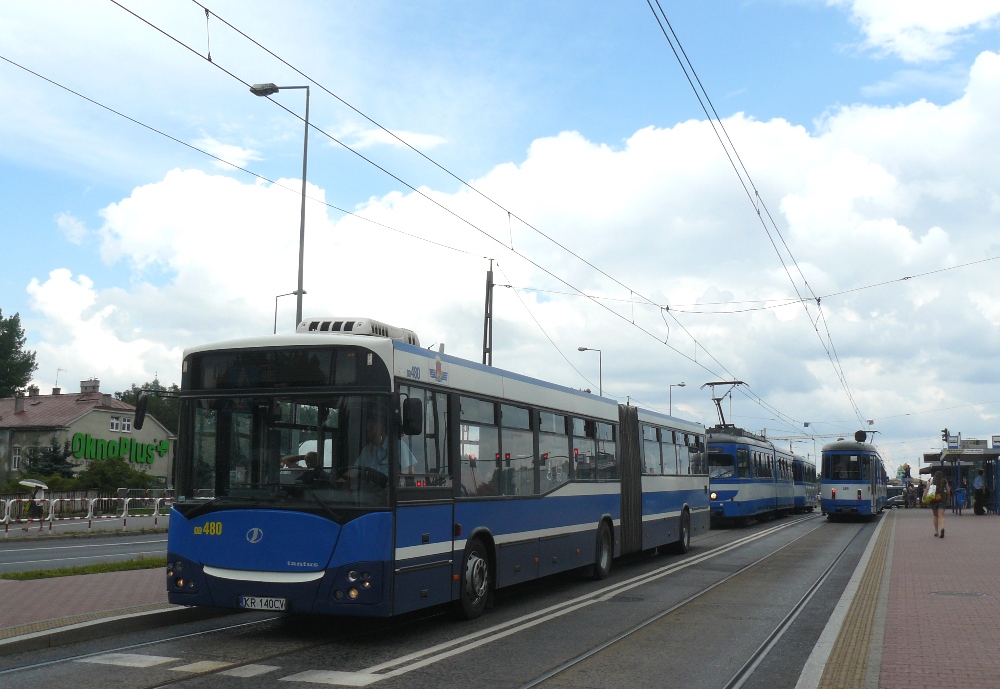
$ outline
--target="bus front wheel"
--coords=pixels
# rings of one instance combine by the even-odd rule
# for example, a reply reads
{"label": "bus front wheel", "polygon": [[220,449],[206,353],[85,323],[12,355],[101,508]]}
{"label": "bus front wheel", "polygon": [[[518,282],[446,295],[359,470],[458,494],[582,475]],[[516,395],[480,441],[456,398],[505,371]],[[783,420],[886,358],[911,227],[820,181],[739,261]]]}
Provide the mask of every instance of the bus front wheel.
{"label": "bus front wheel", "polygon": [[462,616],[469,620],[475,619],[480,616],[486,607],[492,587],[488,554],[482,539],[474,538],[466,547],[464,557],[461,577],[460,606]]}

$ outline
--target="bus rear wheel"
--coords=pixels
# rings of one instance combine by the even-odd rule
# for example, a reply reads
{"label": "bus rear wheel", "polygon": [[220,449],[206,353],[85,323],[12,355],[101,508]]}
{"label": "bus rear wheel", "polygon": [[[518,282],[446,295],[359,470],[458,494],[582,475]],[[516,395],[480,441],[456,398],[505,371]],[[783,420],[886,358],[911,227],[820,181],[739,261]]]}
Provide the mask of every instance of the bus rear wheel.
{"label": "bus rear wheel", "polygon": [[462,617],[469,620],[477,619],[485,609],[491,592],[492,584],[490,573],[489,558],[485,545],[481,539],[475,537],[466,547],[463,559],[463,564],[460,582],[460,609]]}
{"label": "bus rear wheel", "polygon": [[606,521],[602,521],[598,527],[595,555],[595,561],[593,567],[593,579],[600,580],[607,578],[611,570],[611,564],[613,555],[611,533]]}
{"label": "bus rear wheel", "polygon": [[690,513],[685,509],[680,518],[679,535],[679,540],[672,545],[672,549],[674,553],[685,554],[690,550],[691,537],[690,520]]}

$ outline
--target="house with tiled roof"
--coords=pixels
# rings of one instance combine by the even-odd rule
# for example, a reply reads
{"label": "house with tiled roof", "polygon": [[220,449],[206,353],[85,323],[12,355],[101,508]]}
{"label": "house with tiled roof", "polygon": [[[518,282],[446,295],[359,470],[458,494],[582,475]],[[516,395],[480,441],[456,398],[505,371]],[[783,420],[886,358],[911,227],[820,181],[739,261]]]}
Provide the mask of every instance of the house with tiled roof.
{"label": "house with tiled roof", "polygon": [[79,393],[63,393],[60,388],[53,388],[52,395],[41,395],[37,387],[29,387],[27,396],[0,399],[0,483],[19,476],[26,461],[28,448],[34,445],[48,446],[54,436],[60,446],[69,441],[73,453],[70,459],[78,472],[90,462],[113,457],[122,457],[131,463],[134,468],[145,471],[164,487],[172,483],[175,436],[154,418],[148,415],[142,430],[134,429],[135,408],[110,394],[100,392],[100,380],[81,381]]}

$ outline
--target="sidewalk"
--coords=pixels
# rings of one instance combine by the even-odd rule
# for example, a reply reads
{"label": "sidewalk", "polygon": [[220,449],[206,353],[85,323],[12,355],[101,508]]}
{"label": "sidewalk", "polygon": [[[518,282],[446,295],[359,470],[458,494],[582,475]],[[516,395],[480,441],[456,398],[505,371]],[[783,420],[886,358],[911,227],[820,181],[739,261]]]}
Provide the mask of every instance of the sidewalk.
{"label": "sidewalk", "polygon": [[932,512],[928,509],[899,509],[885,513],[856,570],[801,674],[796,689],[971,689],[1000,688],[1000,663],[996,656],[1000,642],[1000,519],[994,515],[976,516],[969,510],[962,517],[946,512],[945,539],[933,537]]}
{"label": "sidewalk", "polygon": [[885,689],[911,689],[923,687],[1000,687],[1000,661],[997,657],[1000,641],[1000,519],[996,515],[976,516],[969,509],[960,517],[946,513],[946,535],[944,539],[933,538],[932,512],[928,509],[897,510],[888,611],[879,685]]}
{"label": "sidewalk", "polygon": [[177,607],[167,603],[165,575],[163,568],[104,573],[22,581],[0,580],[0,640],[2,640],[97,620]]}

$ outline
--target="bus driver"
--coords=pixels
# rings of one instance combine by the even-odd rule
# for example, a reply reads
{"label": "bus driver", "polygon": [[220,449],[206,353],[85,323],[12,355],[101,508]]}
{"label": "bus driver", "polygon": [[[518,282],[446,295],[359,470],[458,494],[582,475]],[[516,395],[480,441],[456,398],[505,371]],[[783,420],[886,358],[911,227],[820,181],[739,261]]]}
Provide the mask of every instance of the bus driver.
{"label": "bus driver", "polygon": [[[389,473],[389,445],[385,421],[377,417],[373,416],[368,419],[366,426],[366,443],[348,469],[344,476],[352,477],[358,475],[358,469],[369,469],[388,477]],[[413,474],[416,460],[406,443],[400,443],[400,474]]]}

